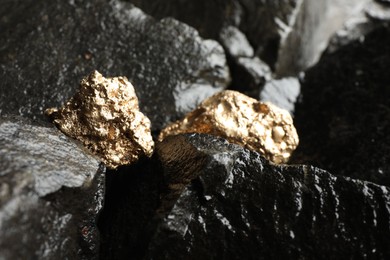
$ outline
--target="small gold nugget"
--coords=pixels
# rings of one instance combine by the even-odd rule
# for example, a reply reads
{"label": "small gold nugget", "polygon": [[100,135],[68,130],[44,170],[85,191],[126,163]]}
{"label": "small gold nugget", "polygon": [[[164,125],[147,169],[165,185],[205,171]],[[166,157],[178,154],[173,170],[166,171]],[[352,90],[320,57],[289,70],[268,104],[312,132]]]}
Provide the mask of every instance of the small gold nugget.
{"label": "small gold nugget", "polygon": [[95,71],[81,81],[79,90],[61,109],[53,108],[49,108],[45,112],[63,133],[82,142],[91,152],[99,156],[104,163],[110,168],[115,168],[119,166],[134,163],[141,155],[152,156],[154,145],[150,130],[150,120],[144,115],[139,110],[138,100],[133,85],[124,77],[105,78],[97,71]]}
{"label": "small gold nugget", "polygon": [[291,117],[288,112],[269,103],[263,103],[240,93],[235,91],[225,91],[218,93],[202,102],[196,109],[188,114],[185,118],[174,123],[165,128],[160,134],[159,139],[161,142],[166,136],[184,133],[203,133],[210,134],[226,138],[229,142],[241,145],[247,148],[258,152],[274,163],[283,163],[287,162],[292,153],[296,148],[299,142],[298,136]]}

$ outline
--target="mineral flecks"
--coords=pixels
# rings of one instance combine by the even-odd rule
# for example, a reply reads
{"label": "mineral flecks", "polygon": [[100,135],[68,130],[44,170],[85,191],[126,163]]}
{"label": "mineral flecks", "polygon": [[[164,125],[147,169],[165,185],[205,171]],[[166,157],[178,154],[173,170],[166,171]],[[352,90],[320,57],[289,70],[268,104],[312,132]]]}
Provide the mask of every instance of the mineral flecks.
{"label": "mineral flecks", "polygon": [[150,120],[139,111],[138,100],[133,87],[126,77],[122,77],[104,78],[99,72],[95,71],[82,80],[80,84],[80,89],[61,109],[51,108],[46,110],[46,112],[56,126],[67,135],[80,141],[93,153],[99,156],[106,165],[111,168],[115,168],[120,165],[130,164],[138,160],[141,155],[152,156],[154,144],[150,130]]}
{"label": "mineral flecks", "polygon": [[270,103],[263,103],[235,91],[225,91],[218,93],[202,102],[197,109],[188,114],[185,118],[170,125],[161,132],[159,139],[162,140],[169,135],[176,135],[182,133],[205,133],[223,137],[233,143],[239,144],[262,154],[268,159],[276,163],[282,163],[287,162],[291,154],[297,146],[299,141],[297,133],[293,125],[293,120],[288,112],[275,106]]}
{"label": "mineral flecks", "polygon": [[87,153],[71,140],[50,124],[43,124],[20,118],[0,118],[0,236],[0,259],[98,259],[99,243],[99,233],[97,229],[97,216],[103,206],[105,167],[93,156]]}

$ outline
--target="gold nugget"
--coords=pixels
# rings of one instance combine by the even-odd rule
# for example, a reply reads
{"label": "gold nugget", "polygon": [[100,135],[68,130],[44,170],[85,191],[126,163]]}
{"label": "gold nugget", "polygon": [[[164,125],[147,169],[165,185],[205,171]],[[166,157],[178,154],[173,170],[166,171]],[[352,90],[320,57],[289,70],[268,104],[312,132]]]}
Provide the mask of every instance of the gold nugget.
{"label": "gold nugget", "polygon": [[150,130],[150,120],[139,111],[138,99],[133,86],[125,77],[104,78],[98,71],[95,71],[81,81],[79,90],[61,109],[53,108],[49,108],[45,112],[63,133],[82,142],[92,153],[98,155],[105,164],[110,168],[115,168],[119,166],[134,163],[141,155],[152,156],[154,145]]}
{"label": "gold nugget", "polygon": [[299,142],[298,136],[294,126],[292,118],[288,112],[269,103],[263,103],[238,92],[234,91],[225,91],[218,93],[202,102],[196,109],[188,114],[185,118],[174,123],[165,128],[160,134],[159,139],[161,142],[166,136],[184,133],[203,133],[210,134],[222,137],[233,143],[241,145],[251,150],[259,152],[272,162],[277,163],[283,163],[287,162],[292,153],[296,148]]}

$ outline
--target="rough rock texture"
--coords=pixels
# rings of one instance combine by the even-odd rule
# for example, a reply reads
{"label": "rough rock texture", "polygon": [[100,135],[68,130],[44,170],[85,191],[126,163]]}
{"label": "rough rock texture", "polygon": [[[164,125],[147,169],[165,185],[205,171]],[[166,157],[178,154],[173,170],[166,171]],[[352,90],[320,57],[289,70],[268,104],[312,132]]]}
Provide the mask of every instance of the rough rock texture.
{"label": "rough rock texture", "polygon": [[[133,83],[140,102],[140,108],[152,121],[153,130],[161,129],[168,122],[176,120],[195,107],[205,98],[226,87],[229,82],[229,74],[223,49],[217,42],[200,38],[197,31],[190,27],[173,19],[165,19],[157,21],[131,5],[118,0],[96,0],[92,3],[78,0],[72,1],[36,1],[28,0],[15,10],[0,13],[0,69],[0,114],[15,113],[30,117],[43,117],[44,108],[60,106],[75,93],[80,79],[95,69],[107,76],[124,75]],[[6,5],[12,7],[11,3]]]}
{"label": "rough rock texture", "polygon": [[[334,176],[325,171],[309,166],[275,166],[266,161],[259,154],[210,136],[193,134],[168,138],[158,146],[159,158],[170,166],[164,168],[165,175],[175,172],[180,172],[186,176],[199,177],[183,190],[180,196],[156,227],[147,249],[146,259],[259,259],[294,259],[367,258],[387,259],[390,255],[390,209],[389,188],[362,181]],[[195,161],[194,157],[206,157],[205,163],[199,172],[199,167],[191,167]],[[181,165],[188,165],[184,170]]]}
{"label": "rough rock texture", "polygon": [[364,41],[357,41],[341,48],[331,54],[324,55],[318,64],[306,72],[306,76],[302,86],[302,102],[296,109],[294,121],[300,137],[300,144],[291,161],[295,162],[312,164],[328,170],[332,173],[370,181],[380,184],[390,185],[390,137],[389,133],[390,125],[390,76],[388,72],[390,65],[390,61],[385,54],[390,53],[390,29],[385,26],[367,35]]}
{"label": "rough rock texture", "polygon": [[99,161],[86,153],[68,138],[55,128],[41,125],[19,118],[8,117],[0,119],[0,255],[0,259],[97,259],[99,248],[99,236],[96,225],[98,214],[102,206],[104,187],[104,167],[100,165]]}
{"label": "rough rock texture", "polygon": [[185,118],[174,123],[165,128],[160,134],[159,141],[170,135],[175,135],[183,133],[205,133],[223,137],[233,143],[239,144],[259,153],[275,163],[286,163],[299,143],[299,139],[293,124],[293,120],[288,112],[270,103],[263,103],[242,94],[238,92],[229,90],[218,93],[202,102],[197,109],[188,114]]}
{"label": "rough rock texture", "polygon": [[154,145],[150,130],[150,120],[139,111],[138,99],[131,83],[124,77],[104,78],[99,72],[95,71],[81,81],[79,90],[61,109],[53,108],[47,109],[46,112],[59,129],[67,135],[82,142],[84,146],[94,154],[98,155],[101,159],[108,167],[113,168],[122,165],[130,164],[138,160],[140,156],[152,156]]}

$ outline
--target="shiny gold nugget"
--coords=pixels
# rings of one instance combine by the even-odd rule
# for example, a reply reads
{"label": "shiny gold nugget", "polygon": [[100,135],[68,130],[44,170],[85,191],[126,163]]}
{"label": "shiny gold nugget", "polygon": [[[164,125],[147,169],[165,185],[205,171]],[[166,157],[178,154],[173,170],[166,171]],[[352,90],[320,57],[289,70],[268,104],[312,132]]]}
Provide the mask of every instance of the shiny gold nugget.
{"label": "shiny gold nugget", "polygon": [[287,162],[292,153],[296,148],[299,142],[299,139],[291,117],[288,112],[269,103],[263,103],[235,91],[225,91],[218,93],[202,102],[196,109],[188,114],[185,118],[170,125],[160,133],[159,140],[162,141],[166,136],[184,133],[203,133],[210,134],[222,137],[233,143],[241,145],[247,148],[258,152],[274,163],[282,163]]}
{"label": "shiny gold nugget", "polygon": [[61,109],[53,108],[49,108],[45,112],[63,133],[82,142],[91,152],[99,156],[104,163],[110,168],[133,163],[142,155],[151,156],[153,152],[154,144],[150,130],[150,120],[144,115],[139,110],[138,100],[133,86],[125,77],[104,78],[99,72],[95,71],[81,81],[79,90]]}

